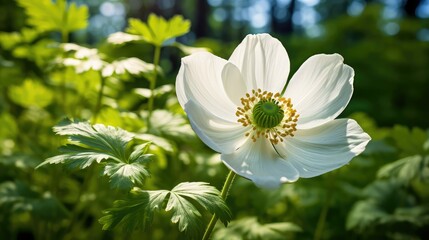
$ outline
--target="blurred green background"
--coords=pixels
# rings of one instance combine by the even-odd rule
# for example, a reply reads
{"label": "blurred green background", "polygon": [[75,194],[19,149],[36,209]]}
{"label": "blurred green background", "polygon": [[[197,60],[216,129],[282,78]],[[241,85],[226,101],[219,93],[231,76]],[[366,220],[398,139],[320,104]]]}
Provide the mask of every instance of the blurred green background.
{"label": "blurred green background", "polygon": [[[107,1],[95,0],[83,1],[75,0],[79,4],[85,4],[89,7],[90,15],[88,28],[71,34],[71,41],[83,44],[100,45],[109,34],[123,30],[126,26],[128,17],[146,19],[150,12],[169,18],[177,13],[192,21],[191,32],[178,39],[181,43],[209,47],[216,54],[227,59],[237,43],[243,39],[246,34],[253,33],[267,32],[281,39],[290,56],[293,70],[297,69],[306,58],[316,53],[339,53],[345,57],[345,61],[356,70],[354,99],[346,111],[346,115],[356,111],[362,111],[367,113],[383,126],[391,126],[395,124],[428,127],[429,109],[424,99],[429,92],[429,59],[428,49],[429,33],[429,3],[425,0],[341,0],[335,1],[313,0],[241,0],[233,1],[213,0],[201,1],[185,0],[181,1],[171,0],[149,1],[151,0]],[[15,1],[1,0],[0,5],[0,31],[15,31],[25,26],[25,16],[22,9],[18,7]],[[170,72],[174,74],[178,65],[177,61],[168,64],[173,68]],[[138,55],[135,49],[128,49],[130,54]]]}
{"label": "blurred green background", "polygon": [[[179,14],[192,23],[190,32],[173,40],[162,48],[160,64],[163,71],[157,82],[159,89],[155,104],[158,119],[172,118],[176,121],[162,122],[149,129],[145,120],[148,97],[135,89],[150,87],[146,76],[125,75],[108,78],[102,104],[96,122],[119,127],[131,132],[159,137],[157,145],[150,149],[158,158],[149,166],[152,176],[146,184],[147,189],[171,188],[181,181],[206,181],[220,189],[227,172],[215,154],[201,143],[192,132],[175,98],[173,84],[184,53],[171,44],[177,42],[190,46],[208,48],[216,55],[227,58],[246,34],[267,32],[279,39],[287,49],[291,62],[291,75],[310,56],[320,53],[340,53],[355,71],[354,94],[342,117],[351,117],[357,120],[373,139],[364,154],[353,160],[350,165],[328,174],[311,179],[303,179],[274,191],[262,190],[245,180],[238,179],[227,202],[233,213],[234,222],[225,230],[220,224],[214,239],[426,239],[429,234],[429,99],[429,0],[423,0],[188,0],[165,0],[67,1],[88,8],[87,26],[68,32],[66,38],[57,31],[41,31],[27,22],[28,16],[16,1],[0,0],[0,182],[0,239],[182,239],[183,235],[169,221],[169,213],[159,213],[149,231],[124,233],[119,230],[102,231],[98,220],[114,200],[125,198],[128,193],[109,189],[107,178],[98,176],[101,168],[95,166],[84,171],[68,170],[56,165],[34,170],[43,160],[58,153],[57,148],[65,141],[50,130],[64,117],[90,119],[97,104],[97,92],[102,78],[95,70],[76,74],[72,68],[55,66],[54,62],[65,54],[57,49],[60,42],[74,43],[97,50],[107,62],[134,57],[153,63],[154,46],[144,43],[111,44],[105,40],[111,34],[126,29],[130,17],[145,21],[151,12],[168,19]],[[271,226],[270,223],[292,223]]]}

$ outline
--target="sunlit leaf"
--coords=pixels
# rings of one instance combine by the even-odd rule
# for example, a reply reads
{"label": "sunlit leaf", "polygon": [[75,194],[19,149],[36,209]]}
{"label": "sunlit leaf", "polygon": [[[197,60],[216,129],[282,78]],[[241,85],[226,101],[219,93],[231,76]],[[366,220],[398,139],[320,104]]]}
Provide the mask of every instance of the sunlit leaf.
{"label": "sunlit leaf", "polygon": [[142,37],[132,34],[130,34],[122,32],[117,32],[108,36],[107,41],[108,42],[112,44],[123,44],[129,42],[137,41],[142,40]]}
{"label": "sunlit leaf", "polygon": [[55,61],[59,64],[66,66],[74,67],[77,73],[81,73],[86,72],[92,70],[99,71],[103,69],[107,64],[102,58],[101,54],[98,51],[98,49],[92,48],[87,48],[76,44],[70,43],[61,44],[61,48],[62,48],[64,52],[68,54],[67,57],[59,58]]}
{"label": "sunlit leaf", "polygon": [[146,153],[149,145],[148,143],[136,146],[130,154],[128,148],[133,137],[133,135],[121,129],[110,126],[106,126],[101,124],[91,125],[87,122],[82,122],[66,120],[53,129],[57,134],[68,136],[68,143],[60,148],[62,154],[46,159],[39,167],[49,164],[63,164],[67,167],[73,169],[83,169],[95,163],[105,163],[103,174],[110,177],[111,187],[127,190],[131,189],[135,185],[142,185],[144,178],[150,175],[144,166],[153,155]]}
{"label": "sunlit leaf", "polygon": [[150,134],[136,134],[136,138],[151,142],[155,145],[161,148],[165,151],[171,153],[174,151],[174,148],[172,144],[168,139],[160,137]]}
{"label": "sunlit leaf", "polygon": [[102,75],[105,77],[110,76],[115,74],[119,75],[128,73],[132,75],[149,74],[153,73],[155,67],[153,64],[147,63],[137,58],[132,57],[134,58],[129,58],[121,60],[113,61],[112,63],[106,64],[102,71]]}
{"label": "sunlit leaf", "polygon": [[213,237],[214,240],[220,240],[224,239],[237,240],[245,239],[250,240],[261,240],[268,239],[277,240],[285,239],[286,234],[296,232],[300,232],[301,228],[295,224],[290,222],[283,222],[262,224],[254,217],[248,217],[233,221],[229,224],[228,228],[222,229],[216,232]]}
{"label": "sunlit leaf", "polygon": [[99,220],[103,225],[103,229],[111,229],[119,226],[128,231],[136,229],[142,229],[144,230],[148,228],[152,220],[154,212],[158,211],[163,207],[167,212],[171,210],[172,214],[171,222],[178,224],[179,231],[184,231],[190,236],[195,236],[199,234],[203,226],[202,221],[202,215],[199,209],[202,207],[207,210],[212,214],[216,213],[222,222],[227,223],[231,216],[229,209],[219,195],[219,191],[206,183],[200,182],[185,182],[178,185],[170,191],[165,190],[147,191],[136,188],[132,190],[128,199],[115,201],[114,207],[105,211],[106,215]]}
{"label": "sunlit leaf", "polygon": [[101,124],[116,126],[121,128],[128,129],[131,131],[136,131],[140,129],[144,126],[144,122],[142,122],[140,117],[136,114],[132,112],[125,111],[121,112],[120,109],[109,107],[103,107],[101,111],[99,112],[97,120],[97,123],[103,123]]}
{"label": "sunlit leaf", "polygon": [[184,54],[189,55],[198,52],[210,52],[212,51],[208,48],[199,47],[195,47],[187,46],[178,42],[174,42],[173,45],[174,46],[181,50]]}
{"label": "sunlit leaf", "polygon": [[13,116],[8,113],[3,113],[1,114],[0,115],[0,126],[2,126],[0,129],[0,139],[3,138],[7,138],[16,136],[18,133],[18,127],[16,121],[13,117]]}
{"label": "sunlit leaf", "polygon": [[171,194],[167,204],[166,211],[172,210],[173,212],[172,222],[179,222],[179,230],[182,231],[188,228],[192,229],[196,229],[200,226],[198,222],[194,222],[200,215],[199,211],[189,206],[189,204],[184,204],[190,199],[195,201],[211,213],[216,213],[220,220],[226,225],[230,219],[231,214],[224,202],[219,196],[219,191],[207,183],[199,182],[184,182],[179,184],[171,190]]}
{"label": "sunlit leaf", "polygon": [[160,16],[154,14],[150,14],[148,18],[147,23],[145,23],[138,19],[129,19],[129,26],[127,30],[128,33],[134,34],[142,37],[144,40],[157,46],[162,46],[164,42],[172,38],[180,36],[189,32],[190,28],[190,21],[185,19],[181,16],[177,15],[172,18],[167,20]]}
{"label": "sunlit leaf", "polygon": [[131,154],[129,158],[128,163],[122,163],[113,162],[107,164],[104,170],[104,174],[110,177],[111,186],[114,188],[123,189],[130,189],[134,186],[142,185],[146,177],[149,177],[150,175],[148,171],[144,165],[152,158],[152,154],[144,154],[148,151],[149,143],[148,143],[137,146]]}
{"label": "sunlit leaf", "polygon": [[154,97],[158,97],[162,96],[166,94],[172,93],[174,89],[174,86],[170,84],[165,84],[167,85],[163,85],[153,90],[153,93],[151,93],[151,90],[146,88],[138,88],[134,89],[134,92],[141,96],[145,98],[151,98],[149,97],[153,94]]}
{"label": "sunlit leaf", "polygon": [[56,0],[56,2],[49,0],[40,0],[36,1],[30,0],[18,0],[18,4],[24,8],[26,13],[28,16],[28,23],[32,26],[41,31],[56,31],[69,32],[85,28],[87,26],[88,10],[86,6],[78,6],[74,3],[71,3],[67,6],[66,0]]}
{"label": "sunlit leaf", "polygon": [[0,45],[3,49],[8,50],[10,50],[22,41],[22,37],[20,33],[16,32],[6,33],[8,32],[0,32]]}
{"label": "sunlit leaf", "polygon": [[34,80],[26,79],[21,85],[15,86],[10,87],[8,94],[12,101],[24,107],[37,107],[42,108],[48,106],[52,102],[53,98],[53,94],[51,90],[46,87],[42,84]]}
{"label": "sunlit leaf", "polygon": [[194,133],[192,129],[185,119],[180,115],[175,115],[168,111],[164,110],[157,110],[152,113],[151,122],[151,126],[150,133],[154,135],[174,138],[188,141],[195,137]]}
{"label": "sunlit leaf", "polygon": [[20,32],[0,32],[0,46],[5,49],[7,50],[11,50],[13,48],[18,44],[23,43],[30,43],[34,40],[35,40],[39,33],[36,29],[28,28],[22,28]]}

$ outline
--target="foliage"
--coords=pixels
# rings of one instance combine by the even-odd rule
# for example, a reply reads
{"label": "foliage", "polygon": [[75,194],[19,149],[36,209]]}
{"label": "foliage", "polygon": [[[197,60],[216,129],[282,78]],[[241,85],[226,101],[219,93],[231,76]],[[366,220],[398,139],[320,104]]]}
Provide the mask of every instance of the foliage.
{"label": "foliage", "polygon": [[[399,151],[399,156],[407,156],[381,166],[377,173],[377,179],[368,185],[363,191],[361,195],[363,199],[355,203],[349,214],[347,221],[347,228],[355,231],[365,236],[375,237],[381,237],[385,234],[394,238],[402,235],[402,238],[419,239],[417,232],[421,231],[429,225],[429,206],[427,201],[428,197],[427,190],[423,190],[422,187],[429,182],[429,150],[426,145],[429,140],[429,134],[418,128],[414,128],[411,130],[401,126],[395,126],[391,131],[390,136]],[[405,142],[404,139],[410,139]]]}
{"label": "foliage", "polygon": [[130,154],[128,150],[130,141],[132,140],[132,135],[124,130],[99,124],[92,126],[87,122],[79,122],[66,120],[53,129],[59,135],[64,135],[68,136],[69,143],[61,148],[62,154],[47,159],[41,164],[38,167],[48,164],[63,164],[67,167],[72,169],[77,168],[83,169],[88,167],[94,163],[99,163],[103,162],[105,166],[103,174],[109,176],[111,185],[114,188],[129,190],[135,185],[139,186],[143,184],[144,178],[149,176],[149,173],[144,166],[153,156],[146,153],[149,147],[150,143],[144,143],[135,147]]}
{"label": "foliage", "polygon": [[284,239],[286,234],[292,232],[297,232],[301,231],[300,227],[292,223],[288,222],[284,222],[263,224],[259,223],[255,217],[249,217],[241,219],[232,222],[227,229],[221,229],[214,235],[214,239],[226,239],[237,240],[242,239],[255,240],[270,239],[274,240],[279,239]]}
{"label": "foliage", "polygon": [[85,28],[87,26],[88,10],[87,6],[82,6],[78,7],[75,3],[71,3],[68,7],[66,0],[56,0],[55,3],[50,0],[30,1],[32,0],[18,0],[19,5],[25,8],[26,13],[29,16],[28,21],[29,24],[38,30],[43,31],[61,31],[69,32]]}
{"label": "foliage", "polygon": [[113,208],[106,210],[106,215],[100,219],[100,223],[103,224],[103,229],[110,229],[120,224],[126,230],[132,230],[136,228],[146,229],[151,224],[154,212],[165,208],[165,211],[172,211],[171,222],[178,224],[179,231],[186,231],[191,238],[197,236],[201,233],[202,225],[201,218],[202,214],[195,204],[196,203],[213,214],[217,214],[226,226],[231,217],[230,211],[223,201],[218,190],[207,183],[199,182],[183,182],[176,186],[170,191],[165,190],[147,191],[136,188],[132,190],[129,199],[116,201]]}
{"label": "foliage", "polygon": [[30,188],[29,186],[22,182],[5,182],[0,185],[0,208],[4,211],[16,214],[18,213],[28,212],[35,218],[40,220],[53,222],[61,220],[67,217],[68,213],[61,203],[54,197],[49,194],[42,194]]}
{"label": "foliage", "polygon": [[[427,107],[422,94],[427,87],[427,43],[416,38],[426,20],[394,19],[388,21],[382,17],[380,7],[368,5],[360,15],[330,20],[321,26],[325,33],[319,39],[299,36],[280,36],[292,60],[292,72],[310,55],[321,52],[340,52],[355,70],[355,92],[345,116],[351,115],[373,138],[365,153],[337,171],[313,179],[303,179],[275,190],[261,190],[244,179],[236,179],[227,201],[221,200],[215,187],[221,186],[227,173],[218,155],[203,145],[195,135],[174,94],[174,83],[181,57],[196,51],[211,51],[227,59],[236,43],[213,39],[197,39],[192,47],[183,44],[181,37],[190,31],[190,21],[178,15],[168,19],[153,14],[146,20],[130,19],[126,32],[113,33],[103,42],[91,46],[81,44],[83,33],[76,30],[87,30],[90,7],[63,0],[51,1],[17,0],[18,10],[26,13],[26,27],[10,29],[0,33],[0,90],[0,155],[0,236],[5,239],[142,239],[186,239],[198,237],[213,214],[218,215],[225,225],[233,217],[227,229],[218,224],[213,239],[425,239],[429,234],[429,140],[427,128]],[[380,26],[393,21],[401,27],[395,36],[387,35]],[[159,64],[155,63],[155,48],[159,48]],[[148,111],[150,98],[154,98],[153,111]],[[15,22],[24,21],[23,15],[17,15]]]}
{"label": "foliage", "polygon": [[167,21],[167,20],[154,14],[150,14],[146,24],[138,19],[129,19],[129,26],[127,30],[129,33],[141,36],[143,40],[155,45],[156,46],[160,46],[164,44],[164,42],[170,39],[184,34],[190,31],[190,20],[184,20],[182,16],[177,15]]}

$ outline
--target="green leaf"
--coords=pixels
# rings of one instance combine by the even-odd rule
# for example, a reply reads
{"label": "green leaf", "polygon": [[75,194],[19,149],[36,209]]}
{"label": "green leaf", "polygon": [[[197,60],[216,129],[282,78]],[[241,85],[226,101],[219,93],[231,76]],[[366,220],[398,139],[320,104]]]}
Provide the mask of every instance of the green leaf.
{"label": "green leaf", "polygon": [[46,164],[65,164],[66,167],[72,169],[77,169],[75,168],[83,169],[88,167],[95,162],[99,163],[103,160],[110,159],[110,158],[120,161],[116,157],[96,150],[91,150],[84,147],[77,146],[70,144],[62,147],[59,149],[65,154],[58,155],[47,159],[41,164],[36,168],[38,168]]}
{"label": "green leaf", "polygon": [[127,200],[118,200],[114,202],[113,207],[104,211],[105,216],[104,216],[98,220],[103,226],[103,230],[112,229],[119,226],[125,231],[130,231],[138,229],[147,229],[152,221],[154,212],[159,210],[162,206],[164,200],[169,193],[169,191],[163,190],[151,191],[147,191],[136,188],[131,191]]}
{"label": "green leaf", "polygon": [[10,32],[12,33],[4,32],[0,32],[0,46],[6,50],[11,50],[19,44],[24,43],[30,43],[36,39],[39,34],[39,33],[36,29],[28,28],[22,28],[20,32]]}
{"label": "green leaf", "polygon": [[168,139],[156,136],[157,135],[147,134],[136,134],[136,138],[151,142],[155,145],[159,147],[165,151],[169,153],[173,153],[175,150],[174,146],[172,144]]}
{"label": "green leaf", "polygon": [[21,85],[15,86],[11,86],[8,91],[8,95],[12,101],[21,106],[27,108],[34,107],[43,108],[49,105],[52,101],[54,96],[51,90],[46,87],[42,84],[34,80],[26,79]]}
{"label": "green leaf", "polygon": [[110,180],[112,188],[125,189],[130,189],[137,184],[143,184],[144,179],[149,176],[149,173],[144,166],[139,163],[129,163],[131,164],[123,163],[111,163],[106,166],[104,170],[104,174],[110,176]]}
{"label": "green leaf", "polygon": [[407,192],[402,182],[396,179],[389,179],[387,180],[378,180],[369,185],[363,190],[363,195],[364,199],[355,203],[347,218],[346,227],[350,230],[354,230],[360,232],[365,232],[383,225],[388,226],[394,224],[405,222],[412,222],[410,215],[415,214],[415,217],[425,215],[421,213],[426,211],[415,205],[415,201]]}
{"label": "green leaf", "polygon": [[7,166],[13,166],[19,169],[25,170],[29,170],[33,171],[40,161],[40,159],[34,157],[29,155],[21,154],[17,153],[9,156],[1,156],[0,159],[0,164]]}
{"label": "green leaf", "polygon": [[59,135],[65,135],[69,136],[69,141],[86,145],[86,148],[96,150],[95,152],[99,152],[107,154],[120,161],[126,161],[126,147],[133,137],[132,134],[121,129],[110,126],[106,126],[101,124],[92,125],[87,122],[80,122],[76,121],[72,122],[70,120],[66,120],[54,127],[54,132]]}
{"label": "green leaf", "polygon": [[144,230],[148,228],[152,220],[154,212],[159,211],[166,200],[165,211],[172,211],[171,222],[178,224],[179,231],[184,231],[190,236],[196,236],[201,232],[202,226],[202,215],[199,209],[202,207],[213,214],[217,214],[222,222],[226,223],[230,220],[231,214],[228,208],[220,196],[218,190],[207,183],[199,182],[185,182],[178,185],[170,191],[165,190],[147,191],[136,188],[132,190],[128,199],[115,201],[113,208],[105,210],[105,215],[99,221],[103,226],[104,230],[114,228],[118,226],[122,227],[124,231],[129,231],[137,229],[142,229]]}
{"label": "green leaf", "polygon": [[365,201],[360,201],[355,204],[352,209],[349,213],[346,223],[346,227],[349,231],[352,229],[359,232],[363,232],[367,229],[376,224],[380,222],[386,221],[390,216],[378,206],[377,203],[371,200],[363,200]]}
{"label": "green leaf", "polygon": [[50,0],[40,0],[36,1],[30,0],[18,0],[18,4],[24,8],[26,13],[28,16],[28,23],[32,26],[41,31],[56,31],[69,32],[81,29],[86,28],[88,16],[88,8],[85,6],[78,7],[75,3],[71,3],[68,7],[65,0],[57,0],[55,3]]}
{"label": "green leaf", "polygon": [[156,110],[152,112],[151,123],[151,129],[149,129],[150,133],[157,136],[161,136],[169,138],[177,139],[189,142],[190,139],[195,139],[195,135],[191,127],[185,119],[181,115],[173,114],[171,112],[164,110]]}
{"label": "green leaf", "polygon": [[129,159],[129,163],[120,163],[114,162],[107,164],[104,170],[104,175],[110,176],[110,182],[112,187],[120,189],[129,190],[133,187],[137,185],[142,185],[146,177],[151,176],[143,164],[147,163],[153,155],[149,154],[145,154],[148,149],[150,144],[146,143],[138,146],[135,149],[130,155]]}
{"label": "green leaf", "polygon": [[393,128],[391,135],[393,139],[394,139],[398,148],[403,151],[403,155],[406,156],[425,153],[423,146],[426,141],[428,137],[427,133],[423,130],[418,128],[414,128],[410,131],[407,127],[398,125]]}
{"label": "green leaf", "polygon": [[247,217],[234,221],[229,224],[228,228],[222,229],[216,232],[213,237],[214,240],[228,239],[231,240],[239,240],[243,239],[252,240],[260,240],[269,239],[276,240],[286,239],[285,234],[302,231],[300,227],[293,223],[287,222],[283,222],[263,224],[259,223],[256,217]]}
{"label": "green leaf", "polygon": [[390,178],[394,177],[398,179],[402,180],[406,182],[410,182],[412,180],[417,178],[422,179],[424,174],[424,170],[429,167],[429,157],[425,157],[418,155],[414,156],[410,156],[385,165],[377,171],[377,178]]}
{"label": "green leaf", "polygon": [[167,20],[160,16],[154,14],[150,14],[148,18],[147,23],[145,23],[138,19],[129,19],[129,26],[127,30],[128,33],[138,35],[142,37],[146,41],[156,46],[161,46],[168,40],[172,38],[180,36],[189,32],[191,24],[189,20],[185,20],[181,15],[177,15],[167,21]]}
{"label": "green leaf", "polygon": [[42,194],[34,190],[24,183],[19,181],[15,182],[5,182],[0,185],[0,206],[4,207],[13,213],[23,212],[27,212],[37,219],[40,219],[46,221],[56,221],[61,220],[67,217],[68,213],[67,209],[55,198],[48,193]]}
{"label": "green leaf", "polygon": [[3,49],[7,50],[11,50],[12,49],[18,44],[22,42],[22,37],[20,33],[16,32],[6,33],[8,32],[0,32],[0,45]]}
{"label": "green leaf", "polygon": [[5,138],[11,138],[15,137],[18,133],[18,126],[16,121],[14,117],[10,114],[6,112],[5,112],[1,114],[0,115],[0,126],[2,126],[0,129],[0,139]]}
{"label": "green leaf", "polygon": [[201,215],[197,209],[192,207],[191,203],[187,201],[191,199],[195,201],[211,213],[216,213],[219,218],[226,226],[231,216],[231,214],[224,202],[219,196],[219,191],[207,183],[199,182],[185,182],[179,184],[171,190],[170,198],[167,204],[166,211],[173,210],[172,222],[178,222],[180,231],[185,231],[189,226],[190,232],[194,229],[197,230],[200,226],[198,219]]}
{"label": "green leaf", "polygon": [[144,180],[149,174],[145,166],[152,156],[151,154],[146,154],[149,147],[149,143],[142,144],[135,147],[133,151],[129,154],[128,147],[134,135],[121,129],[110,126],[106,126],[101,124],[91,125],[87,122],[82,122],[66,120],[53,128],[55,132],[60,135],[64,135],[68,136],[68,143],[60,148],[61,154],[47,159],[36,168],[38,168],[47,164],[63,164],[67,167],[73,169],[83,169],[94,163],[105,163],[103,174],[110,178],[111,187],[126,190],[130,190],[133,186],[142,184]]}

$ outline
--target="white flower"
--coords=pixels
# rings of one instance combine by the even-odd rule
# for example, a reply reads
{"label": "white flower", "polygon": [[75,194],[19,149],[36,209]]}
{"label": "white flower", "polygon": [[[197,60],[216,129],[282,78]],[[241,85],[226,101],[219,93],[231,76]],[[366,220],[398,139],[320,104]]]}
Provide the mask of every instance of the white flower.
{"label": "white flower", "polygon": [[344,109],[352,96],[354,71],[351,67],[343,63],[343,58],[337,54],[328,55],[322,54],[309,57],[288,82],[286,90],[282,93],[288,77],[290,66],[287,52],[278,40],[267,34],[248,35],[235,50],[228,61],[206,52],[200,52],[184,58],[176,80],[176,90],[179,102],[186,112],[194,130],[206,145],[220,153],[222,161],[232,170],[242,176],[251,180],[260,187],[278,187],[281,183],[294,182],[300,177],[307,178],[317,176],[345,165],[354,157],[364,150],[370,138],[353,119],[335,119]]}

